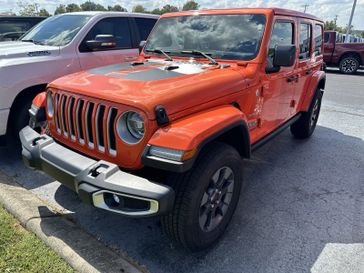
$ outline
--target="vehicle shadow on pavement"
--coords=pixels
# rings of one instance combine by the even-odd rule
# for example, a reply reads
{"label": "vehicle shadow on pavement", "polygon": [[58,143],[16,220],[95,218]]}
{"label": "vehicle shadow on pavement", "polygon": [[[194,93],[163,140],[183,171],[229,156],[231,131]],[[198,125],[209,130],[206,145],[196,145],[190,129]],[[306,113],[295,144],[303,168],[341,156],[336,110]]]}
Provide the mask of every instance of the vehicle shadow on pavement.
{"label": "vehicle shadow on pavement", "polygon": [[[363,167],[364,141],[329,128],[318,126],[314,135],[310,140],[294,140],[288,130],[255,152],[252,159],[244,161],[245,181],[249,181],[241,197],[237,210],[230,225],[222,239],[215,247],[208,251],[191,254],[177,247],[162,234],[159,218],[130,219],[96,209],[81,203],[74,193],[43,175],[21,167],[15,159],[11,159],[0,151],[0,167],[15,174],[25,188],[31,189],[40,196],[56,203],[74,213],[69,216],[84,229],[109,246],[123,251],[153,272],[298,272],[306,272],[311,269],[328,243],[364,243],[364,174]],[[12,163],[12,168],[6,164]]]}

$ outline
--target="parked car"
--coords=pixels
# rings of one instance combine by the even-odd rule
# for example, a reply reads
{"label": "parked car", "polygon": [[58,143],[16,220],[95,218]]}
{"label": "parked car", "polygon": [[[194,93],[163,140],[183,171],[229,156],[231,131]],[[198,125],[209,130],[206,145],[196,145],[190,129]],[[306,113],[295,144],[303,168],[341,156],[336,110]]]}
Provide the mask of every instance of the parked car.
{"label": "parked car", "polygon": [[318,118],[326,79],[325,72],[321,70],[323,62],[323,22],[315,17],[307,14],[283,9],[269,8],[243,9],[207,10],[171,13],[162,16],[149,37],[138,61],[93,69],[57,79],[49,85],[47,91],[37,96],[30,111],[37,124],[48,122],[49,134],[40,134],[28,126],[20,132],[24,160],[27,165],[45,172],[76,192],[83,201],[101,209],[132,217],[162,216],[162,227],[171,238],[192,251],[212,246],[223,233],[231,219],[244,184],[242,172],[243,158],[250,158],[252,152],[289,126],[295,138],[308,138],[314,132]]}
{"label": "parked car", "polygon": [[45,19],[47,17],[36,17],[16,16],[0,16],[0,42],[5,41],[12,41],[17,40],[25,33],[37,24]]}
{"label": "parked car", "polygon": [[146,39],[154,25],[158,17],[153,15],[117,12],[77,12],[50,17],[36,26],[19,41],[0,43],[0,136],[8,133],[12,136],[18,136],[19,130],[25,126],[29,120],[28,110],[35,95],[45,90],[47,84],[59,77],[72,73],[101,66],[135,60],[139,53],[138,48],[140,41]]}
{"label": "parked car", "polygon": [[327,66],[338,67],[342,73],[347,74],[354,74],[360,67],[364,65],[364,43],[344,43],[345,39],[342,35],[334,31],[325,31],[324,56],[324,60]]}

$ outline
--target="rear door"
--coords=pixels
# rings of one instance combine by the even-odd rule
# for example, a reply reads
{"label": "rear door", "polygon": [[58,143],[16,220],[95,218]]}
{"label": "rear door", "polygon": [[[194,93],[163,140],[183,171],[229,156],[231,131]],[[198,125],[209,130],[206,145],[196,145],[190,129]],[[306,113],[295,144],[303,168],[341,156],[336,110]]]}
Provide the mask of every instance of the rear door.
{"label": "rear door", "polygon": [[[137,59],[139,53],[138,48],[134,45],[130,21],[128,17],[110,17],[99,20],[90,30],[81,43],[78,48],[78,52],[81,68],[84,70],[96,67],[119,63],[132,61]],[[97,35],[104,35],[102,34],[112,35],[115,37],[116,43],[116,48],[109,48],[97,51],[93,51],[88,48],[86,44],[86,41],[95,39]]]}

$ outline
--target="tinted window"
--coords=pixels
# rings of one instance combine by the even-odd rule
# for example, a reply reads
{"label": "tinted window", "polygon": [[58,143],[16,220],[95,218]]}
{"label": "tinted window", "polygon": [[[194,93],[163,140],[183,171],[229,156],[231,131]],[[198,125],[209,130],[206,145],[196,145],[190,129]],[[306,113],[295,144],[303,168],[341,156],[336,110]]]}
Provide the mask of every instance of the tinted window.
{"label": "tinted window", "polygon": [[[162,49],[169,52],[172,55],[179,55],[188,56],[188,54],[181,54],[181,51],[187,51],[198,50],[210,54],[213,58],[222,59],[229,59],[250,60],[255,58],[259,50],[266,20],[264,15],[260,14],[246,14],[242,15],[210,15],[188,16],[165,18],[159,20],[148,40],[146,51],[154,49]],[[201,56],[191,54],[197,58]]]}
{"label": "tinted window", "polygon": [[276,46],[281,45],[293,45],[294,43],[294,27],[293,23],[289,22],[281,21],[277,21],[275,24],[273,29],[269,47],[268,58],[268,66],[273,66],[273,61],[275,49]]}
{"label": "tinted window", "polygon": [[[124,49],[131,48],[131,36],[130,31],[129,22],[128,18],[106,18],[98,22],[89,32],[86,36],[80,47],[80,52],[85,52],[89,51],[89,50],[85,43],[86,41],[95,39],[97,35],[102,35],[104,34],[109,35],[113,35],[116,41],[116,47],[112,50],[119,49]],[[110,50],[109,48],[104,50]]]}
{"label": "tinted window", "polygon": [[17,21],[14,20],[10,21],[0,21],[0,34],[2,34],[12,32],[25,32],[32,27],[33,24],[29,23],[31,22],[23,21]]}
{"label": "tinted window", "polygon": [[329,42],[330,38],[330,34],[328,33],[324,33],[324,42],[327,43]]}
{"label": "tinted window", "polygon": [[322,35],[323,29],[322,31],[322,26],[318,25],[315,25],[315,40],[314,38],[315,43],[315,47],[314,49],[315,55],[320,55],[322,52]]}
{"label": "tinted window", "polygon": [[91,16],[83,15],[62,15],[58,16],[53,16],[43,21],[37,25],[28,33],[21,40],[32,40],[36,43],[54,46],[62,46],[66,45],[72,41],[72,40],[83,26],[87,23]]}
{"label": "tinted window", "polygon": [[311,43],[311,28],[310,24],[307,24],[303,23],[301,24],[300,25],[300,37],[299,41],[300,55],[299,54],[300,59],[305,59],[310,57]]}
{"label": "tinted window", "polygon": [[142,18],[135,18],[136,23],[139,31],[141,41],[142,40],[147,40],[148,37],[155,24],[157,20],[156,19]]}

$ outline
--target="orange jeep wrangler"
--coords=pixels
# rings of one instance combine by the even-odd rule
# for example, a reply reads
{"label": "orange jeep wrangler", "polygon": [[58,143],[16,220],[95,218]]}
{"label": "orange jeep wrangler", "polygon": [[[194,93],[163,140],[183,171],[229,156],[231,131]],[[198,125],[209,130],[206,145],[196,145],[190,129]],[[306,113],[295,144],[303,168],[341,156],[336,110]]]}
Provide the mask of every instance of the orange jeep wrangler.
{"label": "orange jeep wrangler", "polygon": [[46,91],[36,98],[30,110],[34,126],[46,124],[45,133],[41,134],[29,126],[20,131],[24,161],[28,166],[44,171],[79,194],[81,200],[101,209],[132,217],[140,217],[161,215],[163,229],[174,240],[191,250],[198,250],[211,246],[223,233],[234,213],[243,184],[242,159],[251,157],[251,152],[288,127],[295,138],[309,138],[313,132],[318,119],[325,80],[323,65],[323,22],[312,15],[277,8],[235,9],[190,11],[166,14],[158,21],[147,41],[142,44],[140,58],[136,62],[107,66],[62,77],[49,85]]}

